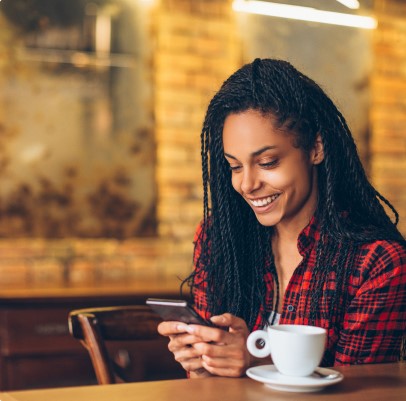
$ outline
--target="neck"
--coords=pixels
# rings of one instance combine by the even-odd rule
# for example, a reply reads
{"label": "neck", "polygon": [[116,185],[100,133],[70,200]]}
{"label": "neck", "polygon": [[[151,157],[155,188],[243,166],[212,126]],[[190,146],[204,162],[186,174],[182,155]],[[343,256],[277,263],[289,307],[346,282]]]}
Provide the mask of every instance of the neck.
{"label": "neck", "polygon": [[309,223],[315,212],[315,208],[311,208],[308,212],[301,214],[300,218],[297,216],[293,219],[284,222],[279,224],[274,227],[274,237],[283,242],[292,243],[296,243],[300,234],[303,230]]}
{"label": "neck", "polygon": [[286,218],[275,226],[274,227],[274,237],[277,241],[294,244],[296,245],[299,235],[304,228],[308,225],[316,210],[318,197],[317,174],[317,170],[315,170],[312,179],[312,189],[308,199],[306,201],[299,212],[295,213],[291,218]]}

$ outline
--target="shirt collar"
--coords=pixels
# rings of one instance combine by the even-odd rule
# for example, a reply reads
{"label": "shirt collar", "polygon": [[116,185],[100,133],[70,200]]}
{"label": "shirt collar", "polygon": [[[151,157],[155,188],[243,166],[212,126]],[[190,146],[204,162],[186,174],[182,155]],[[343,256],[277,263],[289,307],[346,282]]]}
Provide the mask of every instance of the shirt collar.
{"label": "shirt collar", "polygon": [[299,235],[298,240],[298,247],[299,253],[303,256],[309,254],[313,248],[315,243],[320,239],[320,225],[316,217],[313,216],[307,226],[303,229]]}

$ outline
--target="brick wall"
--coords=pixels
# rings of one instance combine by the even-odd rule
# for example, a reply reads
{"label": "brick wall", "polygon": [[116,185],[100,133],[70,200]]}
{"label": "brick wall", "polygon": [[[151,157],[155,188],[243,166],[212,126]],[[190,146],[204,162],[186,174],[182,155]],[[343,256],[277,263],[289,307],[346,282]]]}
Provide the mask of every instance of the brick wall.
{"label": "brick wall", "polygon": [[374,33],[374,68],[372,78],[372,94],[371,117],[372,136],[370,145],[371,157],[371,177],[378,190],[393,203],[401,217],[400,230],[406,236],[406,2],[402,0],[377,0],[375,5],[378,22],[378,27]]}
{"label": "brick wall", "polygon": [[[200,133],[205,112],[209,101],[221,84],[240,64],[240,46],[236,36],[235,22],[230,0],[162,0],[156,11],[154,28],[156,37],[156,46],[154,50],[155,104],[157,154],[156,180],[158,192],[157,218],[159,223],[158,230],[160,237],[168,240],[173,251],[173,255],[166,268],[172,271],[191,269],[192,242],[194,231],[202,216],[201,167],[200,150]],[[178,264],[176,258],[180,259]]]}
{"label": "brick wall", "polygon": [[[176,275],[184,277],[190,272],[192,266],[193,236],[196,227],[202,216],[202,205],[200,153],[200,132],[208,102],[222,83],[241,63],[240,46],[230,0],[156,0],[155,5],[151,10],[150,33],[154,45],[151,66],[153,72],[156,155],[156,170],[158,239],[136,239],[123,241],[105,240],[2,240],[0,244],[0,285],[18,284],[29,282],[40,286],[68,282],[74,284],[122,281],[148,277],[164,279]],[[8,59],[0,57],[0,61]]]}
{"label": "brick wall", "polygon": [[[121,281],[146,277],[163,278],[176,275],[184,276],[191,270],[192,240],[193,234],[202,214],[200,163],[200,132],[206,108],[210,99],[227,76],[241,65],[241,48],[230,0],[162,0],[156,2],[151,20],[151,33],[155,47],[151,62],[154,84],[154,108],[157,167],[156,171],[158,227],[159,238],[153,239],[119,241],[103,240],[18,241],[2,240],[0,244],[0,285],[29,282],[40,286],[66,282],[67,275],[73,284]],[[406,16],[406,2],[393,0],[387,1],[376,1],[379,26],[374,35],[375,66],[372,77],[371,138],[371,177],[378,188],[396,206],[404,220],[406,219],[406,49]],[[7,60],[0,48],[0,65]],[[401,230],[406,234],[406,222],[402,221]]]}

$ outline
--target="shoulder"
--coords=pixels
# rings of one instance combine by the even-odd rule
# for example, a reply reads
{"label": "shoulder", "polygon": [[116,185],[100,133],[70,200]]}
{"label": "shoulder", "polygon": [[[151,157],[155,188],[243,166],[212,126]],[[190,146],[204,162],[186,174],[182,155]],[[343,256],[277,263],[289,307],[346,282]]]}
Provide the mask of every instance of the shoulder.
{"label": "shoulder", "polygon": [[371,260],[375,260],[379,259],[387,263],[406,263],[406,249],[405,244],[396,241],[382,240],[378,240],[373,242],[360,245],[360,256]]}
{"label": "shoulder", "polygon": [[208,236],[206,227],[208,226],[203,221],[198,224],[195,232],[193,241],[194,245],[193,259],[195,276],[195,284],[200,281],[205,280],[207,275],[206,270],[206,266],[208,265],[210,256],[210,245],[207,240]]}
{"label": "shoulder", "polygon": [[199,241],[201,237],[203,229],[203,222],[201,222],[197,225],[194,236],[193,241],[195,243]]}
{"label": "shoulder", "polygon": [[384,275],[397,276],[401,275],[406,276],[406,249],[405,245],[396,241],[382,240],[378,240],[370,243],[362,244],[359,249],[358,262],[358,266],[362,271],[361,275],[367,275],[370,279],[375,277]]}
{"label": "shoulder", "polygon": [[200,243],[207,238],[207,231],[211,224],[210,221],[210,217],[207,222],[201,221],[199,223],[196,228],[193,240],[194,243]]}
{"label": "shoulder", "polygon": [[203,222],[200,222],[197,227],[194,234],[193,242],[195,246],[196,247],[200,247],[203,241],[204,236],[205,238],[204,231],[204,226]]}

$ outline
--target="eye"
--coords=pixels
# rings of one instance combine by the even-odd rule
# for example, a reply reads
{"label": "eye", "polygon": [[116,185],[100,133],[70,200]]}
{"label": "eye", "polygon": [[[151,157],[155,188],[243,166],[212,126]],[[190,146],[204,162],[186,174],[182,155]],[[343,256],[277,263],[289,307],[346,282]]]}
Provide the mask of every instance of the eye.
{"label": "eye", "polygon": [[242,167],[238,165],[230,165],[229,167],[232,172],[236,172],[240,170],[241,170]]}
{"label": "eye", "polygon": [[274,159],[274,160],[264,163],[259,163],[259,166],[263,168],[269,168],[274,167],[278,164],[279,160],[278,159]]}

